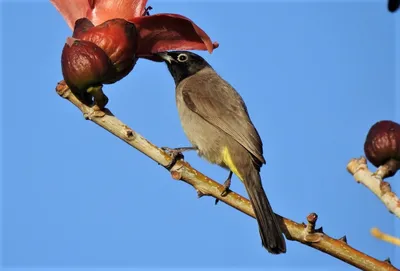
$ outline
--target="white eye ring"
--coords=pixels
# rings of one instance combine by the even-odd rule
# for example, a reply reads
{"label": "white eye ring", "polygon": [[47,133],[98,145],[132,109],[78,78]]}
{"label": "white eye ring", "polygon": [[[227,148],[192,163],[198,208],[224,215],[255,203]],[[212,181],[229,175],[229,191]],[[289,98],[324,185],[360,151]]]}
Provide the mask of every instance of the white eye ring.
{"label": "white eye ring", "polygon": [[178,61],[181,62],[186,62],[188,60],[188,56],[185,54],[179,54],[177,58]]}

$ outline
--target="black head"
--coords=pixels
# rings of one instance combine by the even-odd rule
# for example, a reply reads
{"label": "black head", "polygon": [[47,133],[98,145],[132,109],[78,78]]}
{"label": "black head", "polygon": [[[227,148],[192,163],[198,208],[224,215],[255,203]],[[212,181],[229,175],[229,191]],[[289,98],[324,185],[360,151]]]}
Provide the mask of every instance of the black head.
{"label": "black head", "polygon": [[200,56],[194,53],[186,51],[172,51],[170,52],[166,52],[158,53],[157,55],[162,58],[167,65],[170,72],[177,86],[183,79],[184,79],[195,74],[206,67],[210,67],[210,65]]}

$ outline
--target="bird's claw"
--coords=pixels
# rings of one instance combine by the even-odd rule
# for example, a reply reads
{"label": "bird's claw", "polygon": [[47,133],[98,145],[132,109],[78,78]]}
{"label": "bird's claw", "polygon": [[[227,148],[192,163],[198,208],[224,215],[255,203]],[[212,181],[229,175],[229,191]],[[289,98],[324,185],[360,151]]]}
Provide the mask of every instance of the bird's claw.
{"label": "bird's claw", "polygon": [[[226,181],[225,181],[223,185],[224,189],[221,193],[220,195],[223,197],[227,196],[229,193],[230,192],[231,192],[230,188],[231,182],[231,174]],[[216,199],[215,202],[215,206],[219,201],[219,199]]]}
{"label": "bird's claw", "polygon": [[171,169],[175,163],[179,160],[183,160],[184,158],[184,157],[180,149],[178,147],[177,149],[166,147],[161,147],[162,150],[168,153],[168,154],[171,158],[171,160],[169,163],[166,167],[167,169]]}

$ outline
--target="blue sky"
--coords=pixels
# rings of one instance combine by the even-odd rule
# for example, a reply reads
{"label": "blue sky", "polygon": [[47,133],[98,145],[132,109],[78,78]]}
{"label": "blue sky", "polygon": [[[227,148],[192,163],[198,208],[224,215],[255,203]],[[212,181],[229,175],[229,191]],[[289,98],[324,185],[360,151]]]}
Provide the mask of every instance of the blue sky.
{"label": "blue sky", "polygon": [[[214,207],[214,199],[206,197],[198,200],[192,187],[172,180],[166,170],[96,125],[85,120],[76,108],[55,93],[56,83],[62,79],[60,60],[63,44],[71,31],[52,5],[46,1],[6,1],[1,4],[1,67],[0,73],[2,114],[2,262],[5,267],[41,268],[45,267],[206,268],[261,268],[265,270],[329,270],[355,270],[344,263],[320,252],[295,242],[287,241],[288,253],[282,256],[269,255],[261,246],[256,221],[222,203]],[[377,227],[388,233],[400,236],[400,224],[368,190],[356,183],[346,170],[347,161],[363,154],[364,140],[370,126],[379,120],[388,119],[400,122],[400,17],[400,13],[390,14],[386,9],[386,1],[364,3],[342,1],[326,3],[317,1],[277,2],[205,1],[189,2],[150,1],[154,12],[172,12],[189,16],[221,45],[212,55],[200,52],[220,74],[238,90],[247,104],[251,117],[263,140],[266,163],[261,172],[265,188],[275,212],[301,223],[311,211],[319,214],[319,222],[329,235],[338,238],[346,234],[352,246],[379,259],[390,257],[395,265],[400,266],[400,249],[375,239],[369,233],[370,228]],[[175,105],[174,84],[164,64],[140,60],[131,74],[116,84],[104,87],[110,100],[108,107],[124,122],[158,146],[183,146],[188,144],[180,125]],[[227,172],[198,158],[194,152],[184,156],[194,167],[216,180],[224,181]],[[231,189],[246,196],[242,183],[235,177]],[[390,179],[394,190],[400,194],[400,175]]]}

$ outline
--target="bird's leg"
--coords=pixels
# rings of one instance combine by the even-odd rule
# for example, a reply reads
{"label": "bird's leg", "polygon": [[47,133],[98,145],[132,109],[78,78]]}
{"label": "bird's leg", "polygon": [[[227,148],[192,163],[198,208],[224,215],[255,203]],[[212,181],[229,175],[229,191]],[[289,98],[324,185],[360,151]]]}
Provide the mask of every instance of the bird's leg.
{"label": "bird's leg", "polygon": [[233,173],[231,170],[228,177],[226,180],[223,185],[224,186],[224,190],[221,194],[221,196],[225,196],[229,193],[230,189],[229,189],[231,184],[231,180]]}
{"label": "bird's leg", "polygon": [[193,147],[184,147],[172,148],[166,147],[162,147],[160,148],[168,152],[174,152],[181,153],[185,151],[193,150],[197,150],[197,148]]}
{"label": "bird's leg", "polygon": [[170,155],[172,159],[170,163],[165,167],[169,169],[177,162],[178,158],[183,159],[184,157],[182,153],[182,152],[192,150],[197,150],[197,148],[193,147],[181,147],[177,148],[161,147],[161,149],[165,151]]}
{"label": "bird's leg", "polygon": [[[231,171],[230,170],[228,178],[226,180],[223,185],[224,189],[221,194],[221,196],[225,197],[229,192],[230,190],[231,180],[233,172]],[[216,199],[215,202],[216,205],[219,201],[219,199]]]}

